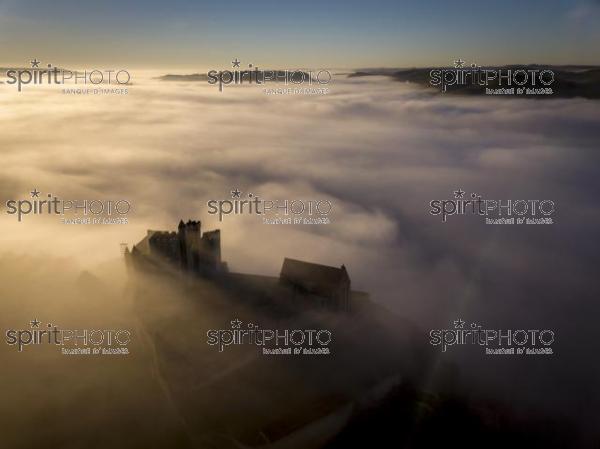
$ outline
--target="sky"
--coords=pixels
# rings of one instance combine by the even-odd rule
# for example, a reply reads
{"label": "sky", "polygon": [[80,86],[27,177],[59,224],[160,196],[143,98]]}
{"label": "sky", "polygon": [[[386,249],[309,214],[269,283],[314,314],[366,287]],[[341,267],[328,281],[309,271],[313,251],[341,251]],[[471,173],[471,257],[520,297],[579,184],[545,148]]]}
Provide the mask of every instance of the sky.
{"label": "sky", "polygon": [[493,1],[375,0],[368,2],[349,0],[282,2],[272,0],[212,2],[185,0],[160,1],[148,0],[85,2],[73,0],[0,0],[0,64],[22,64],[33,57],[61,66],[106,65],[139,68],[181,67],[186,68],[224,67],[235,57],[262,66],[349,68],[368,67],[406,67],[450,64],[456,58],[481,64],[531,63],[554,64],[599,64],[600,58],[596,45],[600,38],[600,2],[596,0],[519,0]]}

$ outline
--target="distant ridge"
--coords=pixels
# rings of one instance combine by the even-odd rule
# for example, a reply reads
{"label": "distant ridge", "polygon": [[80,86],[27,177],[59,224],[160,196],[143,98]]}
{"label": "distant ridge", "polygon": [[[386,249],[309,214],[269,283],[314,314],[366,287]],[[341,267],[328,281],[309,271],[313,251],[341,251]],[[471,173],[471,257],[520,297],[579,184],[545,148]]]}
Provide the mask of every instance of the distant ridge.
{"label": "distant ridge", "polygon": [[[542,68],[554,71],[555,81],[551,86],[553,90],[553,95],[535,95],[519,97],[524,98],[546,99],[557,98],[572,98],[579,97],[591,99],[600,99],[600,66],[582,65],[547,65],[531,64],[527,65],[507,65],[495,67],[493,69]],[[452,69],[448,67],[428,67],[424,68],[394,69],[389,68],[373,69],[361,69],[347,76],[350,78],[376,76],[387,76],[395,81],[412,83],[435,91],[439,91],[438,87],[430,85],[430,71],[437,69]],[[478,95],[487,96],[483,87],[475,85],[454,85],[449,87],[446,93],[457,95]],[[494,89],[499,87],[496,81],[487,87]],[[515,98],[512,96],[504,96],[502,97]]]}

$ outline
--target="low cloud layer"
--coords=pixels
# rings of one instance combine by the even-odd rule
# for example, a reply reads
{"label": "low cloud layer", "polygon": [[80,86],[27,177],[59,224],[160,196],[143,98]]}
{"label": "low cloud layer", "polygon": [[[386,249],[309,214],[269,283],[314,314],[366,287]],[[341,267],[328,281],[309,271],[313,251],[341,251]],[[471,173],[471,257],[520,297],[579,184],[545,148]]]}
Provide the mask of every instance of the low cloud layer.
{"label": "low cloud layer", "polygon": [[[234,271],[277,275],[284,256],[347,267],[354,287],[369,292],[375,300],[419,324],[427,341],[427,328],[447,326],[458,317],[492,328],[553,328],[557,336],[557,353],[551,360],[487,360],[475,347],[445,356],[465,369],[474,386],[492,387],[511,400],[521,398],[528,404],[566,410],[572,417],[585,401],[598,405],[598,333],[592,320],[599,313],[597,271],[600,182],[597,177],[600,110],[596,101],[579,99],[538,101],[497,98],[461,98],[436,94],[382,78],[335,80],[328,96],[267,96],[257,87],[227,87],[224,92],[202,83],[162,82],[149,75],[136,80],[126,96],[69,96],[53,90],[31,88],[20,94],[2,88],[0,192],[1,200],[26,198],[33,188],[65,198],[129,199],[135,209],[127,226],[64,226],[53,218],[28,216],[21,224],[12,216],[1,214],[0,252],[70,257],[86,269],[118,257],[120,242],[136,243],[148,229],[174,229],[180,218],[200,218],[205,229],[221,228],[223,257]],[[557,205],[556,223],[548,226],[491,226],[474,216],[454,216],[446,223],[428,213],[431,199],[448,199],[457,188],[493,199],[552,199]],[[227,198],[234,187],[267,198],[328,198],[333,204],[332,225],[264,225],[254,216],[229,216],[221,223],[207,214],[206,200]]]}

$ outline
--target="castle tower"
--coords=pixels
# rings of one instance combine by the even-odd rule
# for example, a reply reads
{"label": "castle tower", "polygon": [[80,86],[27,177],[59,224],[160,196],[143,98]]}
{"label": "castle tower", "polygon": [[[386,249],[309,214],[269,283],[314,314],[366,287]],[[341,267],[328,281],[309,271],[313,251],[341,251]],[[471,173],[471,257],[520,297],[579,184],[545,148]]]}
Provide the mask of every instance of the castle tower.
{"label": "castle tower", "polygon": [[183,221],[184,220],[180,220],[178,227],[178,238],[180,250],[180,264],[183,271],[187,271],[187,254],[185,242],[185,225]]}
{"label": "castle tower", "polygon": [[182,268],[194,272],[199,272],[199,253],[201,245],[201,222],[189,220],[185,224],[181,220],[178,227],[178,236],[180,245],[181,253]]}
{"label": "castle tower", "polygon": [[201,258],[204,262],[208,270],[213,271],[218,271],[221,266],[221,255],[220,234],[220,230],[206,231],[202,237]]}

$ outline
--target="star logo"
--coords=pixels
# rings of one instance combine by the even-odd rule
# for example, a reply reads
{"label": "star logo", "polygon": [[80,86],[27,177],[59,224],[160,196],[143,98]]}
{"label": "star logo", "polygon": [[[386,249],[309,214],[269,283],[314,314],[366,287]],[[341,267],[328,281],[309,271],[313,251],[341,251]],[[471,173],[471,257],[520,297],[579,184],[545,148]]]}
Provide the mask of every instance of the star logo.
{"label": "star logo", "polygon": [[39,327],[40,323],[40,321],[38,321],[35,317],[34,320],[30,322],[32,328],[36,328]]}
{"label": "star logo", "polygon": [[240,62],[237,58],[233,61],[232,62],[232,67],[240,67],[241,60]]}
{"label": "star logo", "polygon": [[240,196],[242,192],[237,189],[236,187],[236,189],[231,191],[232,198],[240,198]]}
{"label": "star logo", "polygon": [[456,199],[463,198],[466,192],[459,188],[458,190],[454,191],[454,196]]}
{"label": "star logo", "polygon": [[465,63],[465,61],[464,61],[459,58],[459,59],[454,61],[454,67],[457,68],[463,68]]}
{"label": "star logo", "polygon": [[34,58],[34,59],[30,61],[32,69],[33,68],[39,68],[39,65],[41,61],[38,61],[37,58]]}
{"label": "star logo", "polygon": [[34,198],[39,197],[39,194],[42,192],[36,191],[38,190],[34,188],[34,190],[29,193],[31,193],[31,197]]}
{"label": "star logo", "polygon": [[459,318],[459,319],[454,321],[453,323],[455,328],[458,329],[462,329],[464,327],[465,321]]}
{"label": "star logo", "polygon": [[242,323],[243,322],[236,318],[237,319],[230,321],[232,329],[240,329]]}

